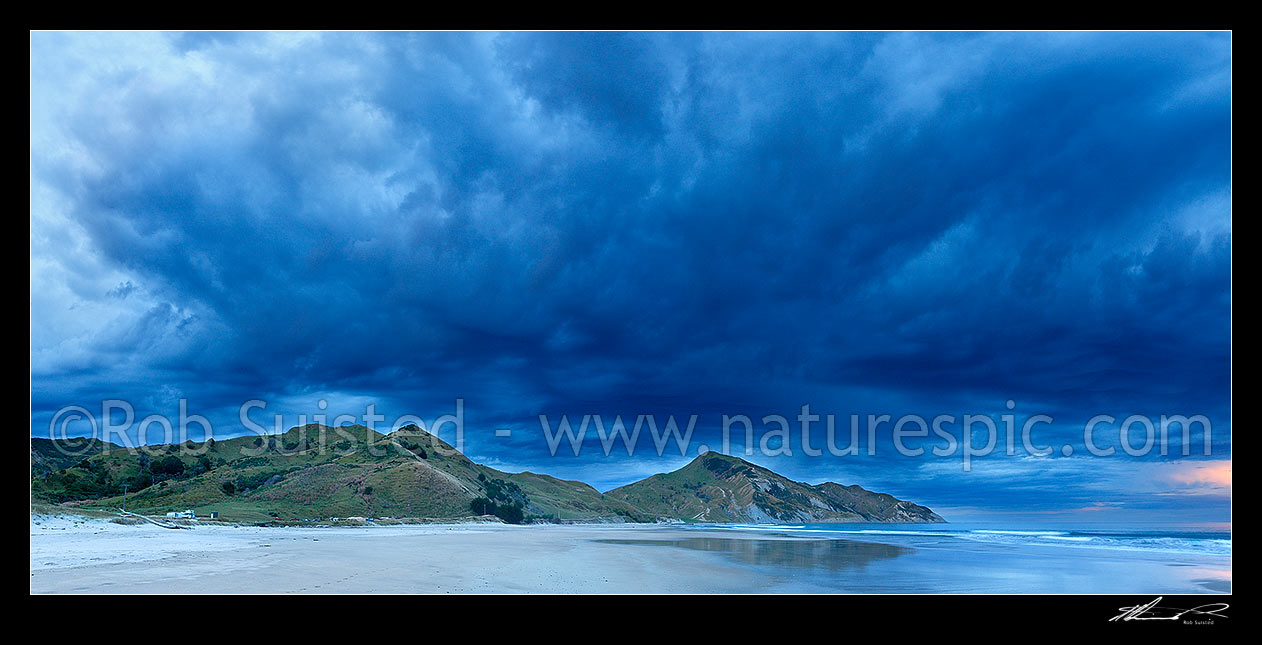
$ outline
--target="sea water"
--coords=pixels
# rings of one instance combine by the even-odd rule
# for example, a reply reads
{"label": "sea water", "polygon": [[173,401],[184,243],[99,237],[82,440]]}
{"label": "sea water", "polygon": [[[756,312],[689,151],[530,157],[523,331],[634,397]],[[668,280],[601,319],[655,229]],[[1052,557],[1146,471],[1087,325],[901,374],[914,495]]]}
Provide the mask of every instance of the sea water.
{"label": "sea water", "polygon": [[781,591],[867,593],[1046,593],[1065,594],[1228,593],[1231,589],[1231,525],[1212,525],[1014,525],[1010,523],[949,523],[945,524],[798,524],[794,525],[712,524],[689,525],[687,533],[698,537],[669,541],[664,545],[701,550],[778,577],[783,583]]}
{"label": "sea water", "polygon": [[1008,528],[1001,524],[980,523],[976,524],[941,524],[908,524],[886,525],[860,524],[815,524],[781,525],[739,524],[709,526],[745,531],[766,531],[794,535],[861,539],[866,538],[892,538],[898,536],[920,536],[968,540],[998,544],[1143,551],[1158,553],[1229,556],[1233,553],[1230,528],[1217,528],[1204,525],[1149,525],[1145,526],[1123,525],[1078,525],[1074,527],[1056,528],[1041,526]]}

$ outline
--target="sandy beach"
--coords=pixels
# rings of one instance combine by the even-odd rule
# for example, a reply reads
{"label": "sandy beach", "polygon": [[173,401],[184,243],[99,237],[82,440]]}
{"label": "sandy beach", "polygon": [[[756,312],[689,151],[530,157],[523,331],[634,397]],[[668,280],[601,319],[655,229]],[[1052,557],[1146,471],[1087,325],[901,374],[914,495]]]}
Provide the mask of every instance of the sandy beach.
{"label": "sandy beach", "polygon": [[554,592],[558,593],[631,592],[746,592],[750,573],[725,562],[718,556],[684,550],[655,550],[651,558],[646,551],[592,540],[671,535],[671,530],[638,525],[616,527],[596,526],[426,525],[343,528],[285,528],[202,526],[189,530],[169,530],[151,525],[123,526],[99,519],[81,522],[53,519],[31,529],[31,592],[40,593],[380,593]]}
{"label": "sandy beach", "polygon": [[105,519],[31,515],[31,593],[45,593],[881,593],[1220,593],[1230,590],[1230,556],[1179,555],[984,543],[922,534],[886,535],[873,539],[841,539],[794,535],[792,530],[748,531],[716,527],[653,525],[419,525],[322,528],[203,525],[187,530],[170,530],[151,525],[120,525]]}

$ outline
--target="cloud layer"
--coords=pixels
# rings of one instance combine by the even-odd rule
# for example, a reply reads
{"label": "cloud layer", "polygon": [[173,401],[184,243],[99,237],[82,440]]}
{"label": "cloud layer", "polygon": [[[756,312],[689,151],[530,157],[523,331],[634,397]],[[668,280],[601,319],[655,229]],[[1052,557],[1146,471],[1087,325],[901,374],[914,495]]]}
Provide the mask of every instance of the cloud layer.
{"label": "cloud layer", "polygon": [[[32,434],[46,433],[49,414],[62,406],[123,397],[145,412],[173,413],[180,396],[237,430],[235,406],[258,397],[282,414],[313,413],[316,398],[349,410],[369,399],[389,413],[443,414],[465,398],[473,454],[596,479],[636,464],[538,465],[542,442],[478,440],[495,427],[537,428],[536,414],[795,413],[802,402],[829,413],[996,412],[1011,398],[1025,410],[1085,419],[1095,414],[1207,414],[1214,420],[1219,451],[1229,455],[1231,41],[1227,34],[945,34],[359,33],[299,34],[33,33],[31,40],[31,318]],[[840,466],[821,463],[796,466],[824,478]]]}

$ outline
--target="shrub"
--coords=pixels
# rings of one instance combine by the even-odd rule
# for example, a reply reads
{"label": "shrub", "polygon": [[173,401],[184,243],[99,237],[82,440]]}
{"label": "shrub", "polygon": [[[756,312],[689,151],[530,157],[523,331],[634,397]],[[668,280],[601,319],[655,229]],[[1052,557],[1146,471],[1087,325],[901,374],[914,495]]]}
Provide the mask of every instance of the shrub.
{"label": "shrub", "polygon": [[488,480],[484,479],[481,480],[486,491],[486,496],[490,499],[507,503],[514,502],[520,503],[526,499],[526,495],[522,492],[517,484],[496,478]]}
{"label": "shrub", "polygon": [[470,506],[472,512],[476,515],[494,515],[495,504],[489,499],[482,496],[471,501]]}
{"label": "shrub", "polygon": [[524,519],[524,510],[520,503],[515,502],[511,504],[497,504],[487,497],[479,497],[470,502],[470,508],[475,515],[493,515],[511,524],[520,524]]}
{"label": "shrub", "polygon": [[521,524],[524,518],[524,511],[518,502],[510,505],[497,505],[495,514],[506,522],[512,524]]}
{"label": "shrub", "polygon": [[236,489],[241,490],[252,489],[275,483],[286,474],[295,469],[282,469],[278,470],[270,469],[254,472],[256,473],[238,476],[236,480]]}
{"label": "shrub", "polygon": [[166,474],[176,476],[183,474],[185,469],[183,461],[174,456],[167,456],[152,462],[150,469],[154,474]]}
{"label": "shrub", "polygon": [[214,466],[208,456],[204,455],[200,455],[197,459],[195,470],[197,474],[203,473],[212,470]]}

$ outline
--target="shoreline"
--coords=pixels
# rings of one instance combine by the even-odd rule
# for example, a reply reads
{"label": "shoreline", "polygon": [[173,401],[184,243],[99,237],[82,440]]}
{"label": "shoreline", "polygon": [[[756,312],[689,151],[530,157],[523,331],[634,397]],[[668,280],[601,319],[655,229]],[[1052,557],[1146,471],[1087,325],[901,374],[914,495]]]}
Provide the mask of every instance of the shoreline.
{"label": "shoreline", "polygon": [[655,524],[533,524],[472,523],[267,527],[200,524],[191,530],[170,530],[147,524],[119,524],[104,518],[31,514],[31,593],[846,593],[1226,593],[1231,587],[1231,556],[1132,552],[1044,545],[989,543],[915,531],[837,536],[793,535],[794,528],[755,530],[737,527]]}

